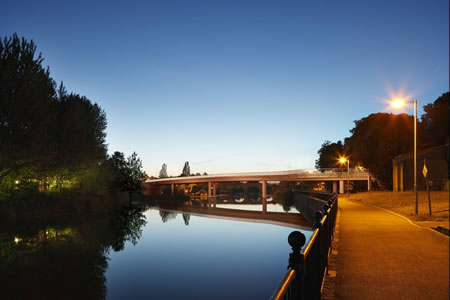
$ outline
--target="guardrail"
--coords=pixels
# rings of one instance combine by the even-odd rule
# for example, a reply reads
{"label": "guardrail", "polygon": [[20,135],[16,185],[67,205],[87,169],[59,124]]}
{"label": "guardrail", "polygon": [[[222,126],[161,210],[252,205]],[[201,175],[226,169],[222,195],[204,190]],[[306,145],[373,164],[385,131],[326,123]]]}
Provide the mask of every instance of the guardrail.
{"label": "guardrail", "polygon": [[324,204],[323,210],[314,212],[314,231],[308,243],[305,245],[306,239],[303,233],[296,231],[291,232],[288,238],[288,242],[292,248],[292,252],[289,256],[289,260],[288,271],[278,287],[270,298],[275,300],[284,299],[320,299],[322,286],[328,265],[328,256],[331,249],[331,244],[336,222],[338,203],[336,194],[333,194],[331,198]]}

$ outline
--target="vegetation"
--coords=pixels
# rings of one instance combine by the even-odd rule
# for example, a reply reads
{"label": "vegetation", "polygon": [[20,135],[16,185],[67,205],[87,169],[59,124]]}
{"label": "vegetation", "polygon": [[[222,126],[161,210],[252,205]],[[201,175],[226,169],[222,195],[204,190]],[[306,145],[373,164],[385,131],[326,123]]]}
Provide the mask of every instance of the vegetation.
{"label": "vegetation", "polygon": [[142,163],[135,152],[130,156],[125,159],[124,154],[116,151],[109,160],[112,164],[114,175],[114,187],[119,187],[122,192],[128,192],[129,194],[130,204],[132,197],[132,193],[138,192],[142,190],[142,183],[147,175],[142,169]]}
{"label": "vegetation", "polygon": [[190,162],[186,161],[184,166],[182,172],[179,177],[182,177],[191,176],[189,163]]}
{"label": "vegetation", "polygon": [[[368,169],[377,179],[382,188],[387,189],[392,189],[392,159],[401,154],[410,152],[413,148],[413,139],[414,121],[413,117],[405,114],[400,114],[376,113],[355,121],[355,127],[350,130],[351,136],[345,139],[344,144],[340,141],[333,143],[329,141],[324,142],[318,152],[319,157],[316,161],[316,168],[331,168],[336,167],[337,159],[340,155],[350,156],[350,167],[361,166]],[[445,144],[448,140],[448,117],[449,91],[440,97],[432,104],[425,105],[424,108],[425,113],[422,117],[422,122],[418,122],[417,147],[421,149]]]}
{"label": "vegetation", "polygon": [[427,146],[438,146],[443,145],[449,142],[449,106],[450,91],[442,95],[432,103],[428,104],[423,107],[425,113],[422,117],[422,122],[424,129],[424,141]]}
{"label": "vegetation", "polygon": [[162,166],[162,167],[159,174],[159,178],[167,178],[169,177],[167,171],[167,165],[164,163]]}
{"label": "vegetation", "polygon": [[[115,157],[108,159],[105,139],[107,122],[105,113],[100,106],[87,98],[74,93],[67,93],[63,83],[58,87],[50,75],[49,68],[44,68],[42,54],[36,54],[36,46],[33,41],[28,41],[15,35],[0,40],[0,206],[23,210],[29,207],[44,206],[64,198],[82,202],[88,199],[95,201],[110,194],[113,190],[118,188],[123,191],[133,191],[138,190],[135,178],[143,173],[135,172],[135,168],[139,166],[140,161],[135,154],[124,166],[130,167],[132,179],[126,184],[116,178],[123,169],[114,169],[123,165],[115,164]],[[112,191],[112,182],[117,184]],[[92,203],[83,206],[96,206]],[[66,205],[59,205],[62,210]]]}
{"label": "vegetation", "polygon": [[[382,184],[385,188],[390,188],[392,184],[392,159],[400,154],[409,152],[413,147],[413,131],[414,121],[413,117],[403,114],[398,115],[383,113],[376,113],[355,122],[355,126],[350,132],[353,134],[345,140],[345,145],[351,155],[351,161],[358,163],[369,169]],[[420,140],[422,130],[419,123],[418,135]],[[423,146],[419,142],[418,147]]]}
{"label": "vegetation", "polygon": [[338,166],[338,158],[341,156],[345,156],[344,146],[341,141],[336,142],[338,143],[333,143],[327,140],[322,145],[318,152],[319,158],[315,162],[315,166],[317,169],[326,168],[334,168]]}

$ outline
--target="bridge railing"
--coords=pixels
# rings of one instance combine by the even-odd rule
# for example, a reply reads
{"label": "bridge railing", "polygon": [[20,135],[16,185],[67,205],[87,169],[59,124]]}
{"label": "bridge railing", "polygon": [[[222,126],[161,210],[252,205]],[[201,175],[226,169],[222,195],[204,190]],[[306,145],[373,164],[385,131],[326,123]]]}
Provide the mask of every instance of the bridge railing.
{"label": "bridge railing", "polygon": [[293,232],[288,236],[288,241],[292,248],[292,252],[289,257],[288,271],[278,287],[274,292],[271,299],[279,300],[280,299],[321,299],[321,289],[328,265],[328,257],[331,250],[331,244],[335,227],[337,214],[337,195],[333,195],[324,206],[323,211],[315,211],[314,216],[315,222],[314,227],[314,231],[308,243],[305,246],[305,238],[304,234],[298,231]]}
{"label": "bridge railing", "polygon": [[344,179],[348,177],[348,175],[353,178],[366,178],[369,174],[368,170],[362,169],[350,169],[350,170],[339,168],[325,168],[323,169],[302,169],[282,171],[258,172],[231,173],[211,174],[199,176],[179,177],[174,177],[148,180],[147,182],[154,182],[170,180],[185,181],[183,180],[199,178],[203,179],[207,178],[224,177],[260,177],[262,178],[270,176],[283,176],[296,178],[299,177],[307,178],[309,177],[318,178],[341,177]]}

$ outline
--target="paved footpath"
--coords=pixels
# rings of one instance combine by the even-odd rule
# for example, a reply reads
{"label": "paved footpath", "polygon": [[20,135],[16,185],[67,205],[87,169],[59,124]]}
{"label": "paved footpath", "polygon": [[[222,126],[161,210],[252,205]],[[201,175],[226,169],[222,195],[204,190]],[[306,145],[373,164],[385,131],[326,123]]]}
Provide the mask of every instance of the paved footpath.
{"label": "paved footpath", "polygon": [[355,203],[344,199],[339,199],[340,225],[336,273],[335,299],[425,299],[449,299],[449,237],[414,225],[403,218],[385,210],[362,204]]}

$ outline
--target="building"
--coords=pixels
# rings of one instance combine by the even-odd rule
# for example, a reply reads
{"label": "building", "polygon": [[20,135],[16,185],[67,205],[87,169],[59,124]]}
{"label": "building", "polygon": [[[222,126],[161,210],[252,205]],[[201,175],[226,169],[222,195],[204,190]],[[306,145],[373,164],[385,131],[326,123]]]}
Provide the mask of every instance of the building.
{"label": "building", "polygon": [[[449,181],[448,177],[449,167],[449,144],[434,147],[419,151],[417,151],[417,186],[418,190],[426,190],[426,183],[423,174],[424,161],[426,158],[427,175],[430,189],[435,190],[449,190]],[[413,163],[414,153],[408,153],[397,156],[393,160],[393,191],[399,191],[414,190],[414,161]]]}

